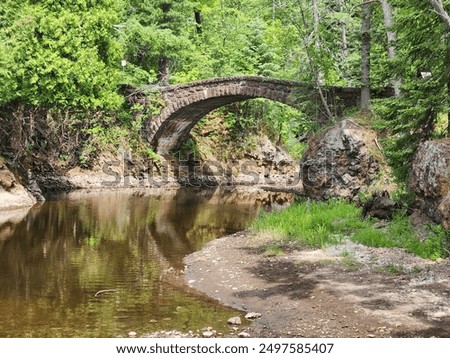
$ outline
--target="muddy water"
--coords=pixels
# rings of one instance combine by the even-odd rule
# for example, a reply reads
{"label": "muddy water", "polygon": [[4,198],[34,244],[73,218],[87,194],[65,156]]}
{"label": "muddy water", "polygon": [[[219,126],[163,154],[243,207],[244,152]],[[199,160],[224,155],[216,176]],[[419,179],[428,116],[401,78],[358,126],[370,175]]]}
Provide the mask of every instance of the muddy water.
{"label": "muddy water", "polygon": [[226,320],[237,313],[190,290],[177,277],[183,268],[182,257],[199,249],[210,240],[246,228],[259,210],[281,205],[290,199],[284,194],[245,194],[233,192],[201,192],[184,189],[169,194],[125,192],[107,193],[76,193],[49,201],[28,211],[0,213],[0,337],[109,337],[126,336],[130,330],[139,334],[161,330],[195,331],[210,325],[219,331],[227,331]]}

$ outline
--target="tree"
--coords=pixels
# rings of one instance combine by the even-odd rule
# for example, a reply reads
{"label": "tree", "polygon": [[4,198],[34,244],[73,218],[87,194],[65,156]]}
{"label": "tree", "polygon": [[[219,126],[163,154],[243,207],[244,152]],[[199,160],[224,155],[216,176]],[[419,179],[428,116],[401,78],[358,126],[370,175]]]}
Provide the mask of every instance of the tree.
{"label": "tree", "polygon": [[191,1],[159,0],[127,0],[127,4],[124,19],[119,31],[120,40],[125,49],[125,58],[129,64],[125,67],[126,75],[126,82],[142,84],[156,81],[166,86],[170,80],[170,73],[177,72],[177,67],[181,67],[189,58],[191,53],[195,52],[195,45],[193,39],[196,26],[193,16],[195,4]]}
{"label": "tree", "polygon": [[[342,56],[343,59],[346,60],[348,56],[348,51],[347,32],[347,27],[346,22],[341,19],[340,22],[341,28]],[[339,0],[339,11],[340,13],[344,13],[344,8],[345,0]]]}
{"label": "tree", "polygon": [[396,10],[396,17],[397,43],[395,63],[395,76],[403,80],[401,96],[380,101],[375,107],[381,119],[381,126],[388,134],[386,140],[386,149],[391,164],[399,179],[403,180],[407,177],[410,163],[416,148],[421,142],[448,134],[447,126],[444,130],[438,122],[443,113],[448,113],[449,104],[448,82],[450,72],[449,67],[449,48],[447,27],[441,17],[436,15],[429,2],[413,2],[405,0],[392,0],[392,4]]}
{"label": "tree", "polygon": [[0,42],[0,105],[6,103],[7,103],[13,99],[17,90],[17,83],[14,77],[14,65],[12,61],[11,55],[7,48],[4,44]]}
{"label": "tree", "polygon": [[[387,0],[380,0],[383,12],[384,22],[386,29],[387,38],[388,42],[388,57],[392,62],[395,58],[397,35],[395,31],[393,31],[394,22],[392,12],[391,6]],[[397,78],[392,81],[393,86],[395,95],[398,96],[400,95],[401,78]]]}
{"label": "tree", "polygon": [[[443,4],[438,0],[428,0],[437,13],[441,18],[446,27],[446,31],[447,43],[449,47],[447,54],[448,68],[447,92],[448,96],[448,101],[450,101],[450,17],[448,13],[444,8]],[[450,135],[450,111],[448,111],[447,116],[447,135]]]}
{"label": "tree", "polygon": [[450,17],[444,7],[441,1],[439,0],[428,0],[437,13],[441,18],[448,30],[450,30]]}
{"label": "tree", "polygon": [[115,92],[120,77],[119,62],[121,55],[121,48],[113,35],[113,26],[118,20],[119,4],[117,0],[79,2],[48,0],[38,2],[26,0],[4,0],[0,5],[0,20],[3,25],[0,29],[0,41],[3,45],[0,51],[8,54],[7,68],[15,70],[6,70],[9,88],[15,92],[6,96],[7,100],[17,100],[23,103],[48,106],[57,105],[65,107],[102,108],[116,108],[121,102],[121,97]]}
{"label": "tree", "polygon": [[361,38],[362,38],[361,45],[361,85],[362,83],[361,92],[361,101],[360,105],[361,109],[365,110],[369,108],[371,100],[370,81],[370,52],[371,46],[370,39],[371,17],[371,3],[364,3],[361,5],[362,9]]}

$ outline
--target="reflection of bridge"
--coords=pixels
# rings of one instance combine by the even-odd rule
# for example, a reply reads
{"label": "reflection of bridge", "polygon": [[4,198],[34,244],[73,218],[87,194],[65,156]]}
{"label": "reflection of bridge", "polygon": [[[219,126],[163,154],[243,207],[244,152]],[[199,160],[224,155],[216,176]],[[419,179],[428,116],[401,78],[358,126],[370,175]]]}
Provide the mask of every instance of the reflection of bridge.
{"label": "reflection of bridge", "polygon": [[[211,111],[222,106],[236,102],[254,98],[264,98],[294,106],[303,102],[308,99],[319,100],[318,91],[314,86],[303,83],[291,81],[248,76],[217,78],[180,85],[164,87],[160,88],[160,92],[167,105],[158,116],[151,118],[147,124],[147,137],[158,153],[164,154],[177,145],[201,118]],[[327,103],[339,113],[344,108],[357,106],[359,101],[360,88],[334,87],[324,87],[322,90]]]}

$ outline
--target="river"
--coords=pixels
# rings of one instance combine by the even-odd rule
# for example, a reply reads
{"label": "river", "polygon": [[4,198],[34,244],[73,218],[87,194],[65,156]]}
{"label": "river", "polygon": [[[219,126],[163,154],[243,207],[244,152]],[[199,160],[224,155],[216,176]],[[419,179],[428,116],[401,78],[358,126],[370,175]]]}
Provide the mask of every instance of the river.
{"label": "river", "polygon": [[0,337],[126,337],[131,330],[139,334],[164,330],[196,331],[212,325],[219,332],[227,331],[226,320],[238,313],[187,287],[179,277],[184,269],[183,257],[202,248],[208,241],[247,228],[259,211],[285,205],[291,198],[286,194],[253,192],[237,192],[233,190],[203,190],[181,189],[174,191],[141,191],[95,192],[91,193],[77,192],[66,195],[58,195],[44,203],[27,210],[0,213]]}

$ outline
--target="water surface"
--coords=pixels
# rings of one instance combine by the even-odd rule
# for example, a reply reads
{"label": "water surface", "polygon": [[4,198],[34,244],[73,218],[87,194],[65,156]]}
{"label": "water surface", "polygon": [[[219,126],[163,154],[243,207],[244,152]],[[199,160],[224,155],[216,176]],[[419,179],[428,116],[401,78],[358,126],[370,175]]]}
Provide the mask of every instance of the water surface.
{"label": "water surface", "polygon": [[208,241],[246,228],[259,210],[282,204],[288,199],[285,194],[240,194],[233,191],[220,192],[183,189],[169,194],[145,192],[117,192],[77,193],[54,199],[26,211],[0,214],[0,337],[109,337],[126,336],[130,330],[139,334],[165,329],[186,331],[211,326],[220,331],[227,331],[226,320],[237,313],[187,288],[181,279],[175,279],[184,267],[182,260],[185,255],[200,249]]}

